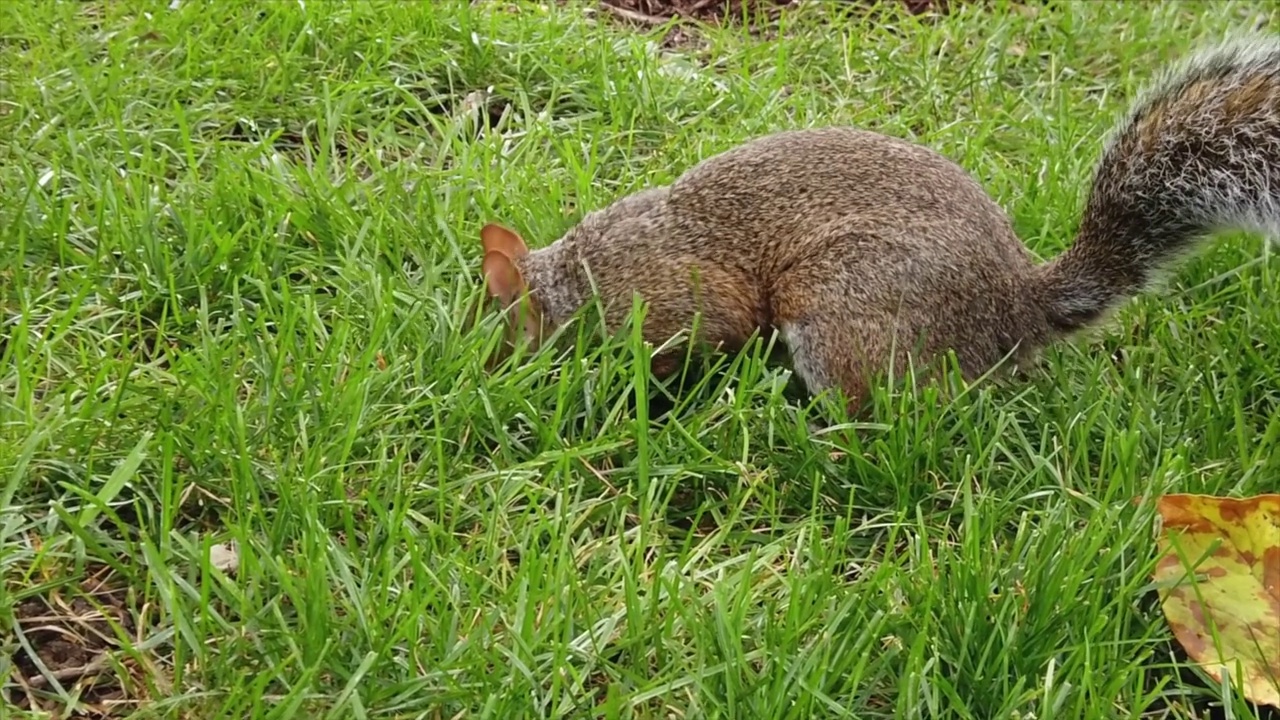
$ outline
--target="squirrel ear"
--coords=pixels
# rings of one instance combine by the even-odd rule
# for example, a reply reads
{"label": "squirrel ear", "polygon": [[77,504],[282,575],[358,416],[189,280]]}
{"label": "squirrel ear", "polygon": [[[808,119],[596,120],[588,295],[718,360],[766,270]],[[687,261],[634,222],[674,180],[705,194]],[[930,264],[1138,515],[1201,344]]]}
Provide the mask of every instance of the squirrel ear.
{"label": "squirrel ear", "polygon": [[485,253],[482,264],[483,273],[488,284],[489,294],[502,300],[504,304],[508,305],[516,301],[524,290],[524,282],[520,273],[508,255],[496,250],[491,250]]}
{"label": "squirrel ear", "polygon": [[510,259],[515,259],[528,254],[527,246],[519,234],[505,227],[495,223],[488,223],[481,230],[481,239],[485,253],[498,252]]}

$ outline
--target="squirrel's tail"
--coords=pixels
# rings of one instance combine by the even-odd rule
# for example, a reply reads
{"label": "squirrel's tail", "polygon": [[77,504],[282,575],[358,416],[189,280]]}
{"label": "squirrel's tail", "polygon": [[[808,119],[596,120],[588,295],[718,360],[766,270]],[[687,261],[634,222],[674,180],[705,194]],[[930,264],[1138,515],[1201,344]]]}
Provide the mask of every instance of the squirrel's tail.
{"label": "squirrel's tail", "polygon": [[1059,332],[1071,332],[1096,320],[1121,301],[1141,291],[1180,258],[1197,248],[1199,241],[1220,230],[1243,230],[1263,233],[1280,242],[1280,40],[1255,38],[1220,45],[1191,56],[1144,93],[1112,134],[1097,167],[1078,235],[1071,248],[1041,269],[1048,318]]}

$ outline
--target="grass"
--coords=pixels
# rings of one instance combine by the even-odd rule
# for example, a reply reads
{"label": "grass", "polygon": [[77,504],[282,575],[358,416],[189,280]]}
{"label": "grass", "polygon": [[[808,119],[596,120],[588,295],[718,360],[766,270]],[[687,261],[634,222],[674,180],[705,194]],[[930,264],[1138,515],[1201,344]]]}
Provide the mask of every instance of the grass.
{"label": "grass", "polygon": [[[486,374],[482,355],[499,340],[491,322],[469,328],[462,314],[477,290],[479,224],[499,217],[545,245],[582,214],[758,134],[793,126],[850,123],[925,142],[963,164],[1008,210],[1029,247],[1048,258],[1069,243],[1103,133],[1143,82],[1194,45],[1280,16],[1266,3],[1115,3],[966,7],[935,23],[892,12],[876,21],[818,6],[784,16],[774,38],[708,27],[674,48],[571,4],[316,2],[0,3],[0,646],[6,719],[69,710],[144,718],[1058,718],[1264,718],[1266,713],[1184,666],[1148,585],[1155,558],[1151,503],[1130,501],[1169,491],[1248,494],[1276,489],[1280,460],[1280,305],[1268,296],[1280,269],[1256,236],[1228,236],[1179,270],[1166,293],[1138,298],[1101,332],[1055,348],[1025,383],[976,386],[950,401],[932,387],[881,390],[870,423],[846,433],[823,432],[817,409],[788,389],[788,372],[745,354],[658,414],[634,341],[586,347],[559,361],[547,352]],[[29,656],[49,636],[89,647],[98,667],[49,683]],[[461,100],[486,89],[506,114],[462,113]],[[211,546],[236,545],[239,570],[226,574],[209,562]],[[55,620],[17,623],[33,606]]]}

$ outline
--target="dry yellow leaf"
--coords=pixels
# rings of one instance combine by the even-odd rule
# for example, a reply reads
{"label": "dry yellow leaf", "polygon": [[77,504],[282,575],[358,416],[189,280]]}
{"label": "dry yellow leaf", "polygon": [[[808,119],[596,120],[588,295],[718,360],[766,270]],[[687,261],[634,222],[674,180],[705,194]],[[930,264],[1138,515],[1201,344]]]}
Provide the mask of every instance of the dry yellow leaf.
{"label": "dry yellow leaf", "polygon": [[1280,708],[1280,493],[1243,499],[1177,494],[1161,497],[1156,506],[1163,523],[1158,543],[1162,554],[1153,578],[1161,585],[1162,610],[1177,640],[1211,677],[1220,682],[1224,665],[1247,699]]}

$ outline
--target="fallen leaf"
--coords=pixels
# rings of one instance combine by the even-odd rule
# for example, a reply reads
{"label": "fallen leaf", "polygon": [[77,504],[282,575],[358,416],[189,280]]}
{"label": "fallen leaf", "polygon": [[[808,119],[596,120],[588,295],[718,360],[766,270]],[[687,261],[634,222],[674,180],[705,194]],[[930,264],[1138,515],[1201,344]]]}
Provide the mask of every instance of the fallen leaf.
{"label": "fallen leaf", "polygon": [[1176,639],[1215,681],[1222,682],[1224,665],[1246,698],[1255,703],[1280,707],[1280,493],[1239,499],[1199,495],[1173,494],[1161,497],[1156,505],[1163,524],[1158,542],[1162,554],[1153,577],[1161,587],[1162,609]]}
{"label": "fallen leaf", "polygon": [[238,549],[234,543],[223,543],[210,546],[209,561],[212,567],[226,574],[231,575],[235,574],[239,565],[239,556]]}

